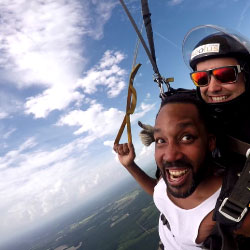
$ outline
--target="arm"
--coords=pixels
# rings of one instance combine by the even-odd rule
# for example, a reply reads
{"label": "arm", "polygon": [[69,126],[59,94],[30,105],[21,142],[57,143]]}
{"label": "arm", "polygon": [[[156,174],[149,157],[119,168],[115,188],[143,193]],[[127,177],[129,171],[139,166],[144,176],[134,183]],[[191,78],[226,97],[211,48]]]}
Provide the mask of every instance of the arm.
{"label": "arm", "polygon": [[120,162],[134,178],[138,183],[144,190],[146,192],[151,195],[153,195],[155,185],[157,184],[157,180],[147,175],[134,161],[136,155],[135,154],[134,148],[132,143],[129,144],[127,143],[123,144],[115,144],[113,148],[114,150],[118,155],[119,160]]}

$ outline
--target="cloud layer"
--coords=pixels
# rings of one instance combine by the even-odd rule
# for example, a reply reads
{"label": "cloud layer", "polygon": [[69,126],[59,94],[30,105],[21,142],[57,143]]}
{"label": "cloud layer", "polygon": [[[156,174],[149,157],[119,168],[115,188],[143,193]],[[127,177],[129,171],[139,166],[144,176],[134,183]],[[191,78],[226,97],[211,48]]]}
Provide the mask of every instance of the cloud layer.
{"label": "cloud layer", "polygon": [[116,97],[122,91],[125,86],[124,77],[126,73],[125,70],[121,69],[118,65],[125,57],[121,52],[117,51],[116,52],[108,50],[104,54],[98,65],[86,72],[84,77],[78,80],[77,85],[82,88],[84,92],[88,94],[92,94],[96,92],[98,85],[105,85],[108,89],[108,93],[107,91],[109,97]]}
{"label": "cloud layer", "polygon": [[[5,0],[0,3],[1,20],[0,25],[0,83],[4,86],[0,93],[0,103],[1,107],[0,116],[0,141],[3,149],[0,153],[0,193],[1,201],[0,208],[1,220],[0,231],[2,239],[18,227],[23,228],[36,221],[38,222],[48,215],[53,216],[53,212],[58,208],[62,209],[68,204],[76,204],[83,201],[90,195],[89,190],[93,192],[98,185],[105,187],[111,184],[108,178],[117,166],[110,148],[103,145],[111,145],[110,141],[114,138],[124,117],[124,112],[118,106],[113,107],[111,101],[120,95],[126,86],[125,79],[129,73],[120,65],[127,56],[120,51],[112,49],[103,50],[98,59],[93,64],[87,44],[90,40],[103,38],[103,26],[108,21],[117,2],[110,0],[102,2],[96,0],[72,1],[60,0],[30,1],[26,0]],[[130,121],[134,123],[154,108],[153,104],[141,103]],[[59,142],[49,137],[55,132],[55,128],[63,132]],[[116,169],[117,177],[124,172],[122,168]],[[50,113],[56,110],[54,116]],[[98,147],[98,157],[95,156]]]}
{"label": "cloud layer", "polygon": [[[85,40],[90,37],[97,39],[101,38],[103,34],[103,27],[109,18],[115,5],[113,1],[106,1],[105,4],[97,1],[79,1],[75,0],[69,1],[64,0],[50,1],[13,1],[5,1],[0,3],[1,18],[0,29],[0,48],[1,56],[0,63],[1,77],[20,88],[26,88],[30,86],[37,86],[45,90],[35,96],[29,96],[24,104],[26,114],[32,114],[37,118],[45,118],[52,110],[61,110],[67,107],[72,102],[81,100],[84,96],[76,90],[79,79],[87,61],[86,55]],[[110,78],[108,83],[111,89],[109,95],[113,96],[118,94],[123,84],[120,78],[118,87],[114,88],[113,78]],[[124,72],[120,72],[116,74],[121,74]]]}

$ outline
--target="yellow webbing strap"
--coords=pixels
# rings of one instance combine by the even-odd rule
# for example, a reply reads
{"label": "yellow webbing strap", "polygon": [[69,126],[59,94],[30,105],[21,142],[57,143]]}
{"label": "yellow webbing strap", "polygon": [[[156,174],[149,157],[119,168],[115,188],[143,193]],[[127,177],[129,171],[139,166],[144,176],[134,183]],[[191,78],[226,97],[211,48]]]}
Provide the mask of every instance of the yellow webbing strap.
{"label": "yellow webbing strap", "polygon": [[[136,74],[141,65],[142,64],[137,64],[132,70],[130,74],[128,89],[127,102],[126,109],[126,113],[122,123],[115,140],[114,144],[118,144],[119,142],[125,127],[125,125],[127,125],[127,129],[128,141],[130,143],[132,142],[132,138],[130,120],[130,115],[133,114],[135,109],[137,100],[137,96],[135,88],[133,86],[133,82]],[[131,95],[132,97],[132,103],[131,100]]]}

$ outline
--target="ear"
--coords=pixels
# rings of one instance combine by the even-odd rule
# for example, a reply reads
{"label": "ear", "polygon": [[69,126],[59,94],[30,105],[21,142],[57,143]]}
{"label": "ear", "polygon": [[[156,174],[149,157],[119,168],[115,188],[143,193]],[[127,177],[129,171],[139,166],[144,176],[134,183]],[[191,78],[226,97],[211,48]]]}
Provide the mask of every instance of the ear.
{"label": "ear", "polygon": [[210,152],[214,151],[216,147],[216,138],[214,134],[208,134],[208,148]]}

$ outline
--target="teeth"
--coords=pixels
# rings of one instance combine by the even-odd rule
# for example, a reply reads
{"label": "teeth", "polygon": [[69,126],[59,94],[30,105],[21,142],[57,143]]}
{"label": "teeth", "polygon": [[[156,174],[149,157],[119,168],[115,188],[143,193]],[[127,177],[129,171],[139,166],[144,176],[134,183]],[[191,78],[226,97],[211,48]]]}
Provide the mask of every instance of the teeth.
{"label": "teeth", "polygon": [[184,170],[180,170],[182,171],[178,170],[169,170],[169,173],[172,178],[176,178],[181,176],[188,172],[188,169]]}
{"label": "teeth", "polygon": [[226,100],[228,97],[226,96],[218,96],[220,97],[216,96],[218,97],[211,97],[213,101],[219,102],[222,101]]}

